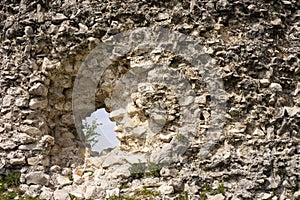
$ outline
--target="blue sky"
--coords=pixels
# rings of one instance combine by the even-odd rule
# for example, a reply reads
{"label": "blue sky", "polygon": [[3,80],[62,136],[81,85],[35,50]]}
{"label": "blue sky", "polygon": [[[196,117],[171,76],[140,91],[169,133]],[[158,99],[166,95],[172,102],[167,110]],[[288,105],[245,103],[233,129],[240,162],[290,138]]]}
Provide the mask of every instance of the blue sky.
{"label": "blue sky", "polygon": [[91,116],[86,118],[86,120],[89,122],[93,122],[91,121],[95,120],[102,123],[102,125],[98,126],[96,130],[94,130],[98,133],[100,133],[100,135],[98,138],[99,142],[92,148],[92,150],[101,152],[103,149],[110,148],[117,146],[119,142],[117,138],[116,139],[116,134],[113,130],[116,124],[115,122],[111,122],[109,119],[109,113],[106,112],[104,108],[101,109],[99,109],[91,114]]}

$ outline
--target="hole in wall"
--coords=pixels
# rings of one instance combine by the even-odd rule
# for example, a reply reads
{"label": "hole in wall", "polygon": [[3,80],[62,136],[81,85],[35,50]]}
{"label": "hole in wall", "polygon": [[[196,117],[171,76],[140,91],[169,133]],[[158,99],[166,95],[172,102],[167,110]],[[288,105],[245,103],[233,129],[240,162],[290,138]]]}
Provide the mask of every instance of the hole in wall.
{"label": "hole in wall", "polygon": [[[115,132],[114,133],[114,128],[117,124],[109,119],[109,114],[104,108],[100,108],[93,112],[90,116],[85,118],[82,122],[83,126],[83,131],[86,137],[87,140],[86,140],[90,147],[92,151],[100,154],[103,150],[110,149],[114,148],[119,145],[119,141],[116,136],[117,136]],[[94,132],[94,136],[90,137],[87,138],[87,135],[89,130]]]}

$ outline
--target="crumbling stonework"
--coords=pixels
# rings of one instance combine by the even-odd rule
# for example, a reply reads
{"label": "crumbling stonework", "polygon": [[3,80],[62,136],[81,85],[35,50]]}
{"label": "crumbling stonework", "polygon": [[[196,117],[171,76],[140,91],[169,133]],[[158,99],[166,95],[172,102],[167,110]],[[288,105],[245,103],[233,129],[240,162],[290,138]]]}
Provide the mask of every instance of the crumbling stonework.
{"label": "crumbling stonework", "polygon": [[[145,189],[158,191],[156,199],[176,199],[186,191],[191,199],[299,199],[300,169],[300,108],[299,22],[300,14],[298,1],[229,1],[225,0],[187,1],[60,1],[2,0],[0,4],[1,34],[0,56],[1,60],[0,87],[0,173],[18,170],[22,172],[20,189],[32,196],[39,196],[43,199],[70,199],[71,195],[79,199],[104,199],[116,195],[142,197],[136,192]],[[200,67],[209,72],[203,73],[191,60],[193,53],[188,58],[177,55],[173,52],[155,48],[148,51],[132,51],[120,56],[106,67],[98,82],[89,82],[96,72],[86,67],[92,59],[92,53],[105,41],[113,41],[114,35],[143,27],[147,30],[165,30],[187,36],[202,45],[201,52],[212,59],[213,68]],[[104,108],[110,112],[111,119],[117,123],[116,129],[120,145],[112,151],[96,156],[86,148],[82,141],[81,125],[80,120],[99,108]],[[132,175],[133,167],[138,162],[160,166],[158,175],[153,173],[137,178]],[[218,115],[224,117],[218,122],[223,131],[215,131],[213,141],[208,133],[214,119],[215,102],[225,101],[224,112]],[[207,78],[209,74],[218,74],[221,84],[217,93],[220,98],[216,100]],[[94,109],[88,106],[90,95],[94,95]],[[77,81],[87,78],[82,91]],[[96,87],[96,91],[88,90],[89,83]],[[129,42],[137,43],[138,38],[129,38]],[[174,40],[173,49],[180,43]],[[110,49],[117,54],[120,49]],[[171,88],[177,83],[179,89]]]}

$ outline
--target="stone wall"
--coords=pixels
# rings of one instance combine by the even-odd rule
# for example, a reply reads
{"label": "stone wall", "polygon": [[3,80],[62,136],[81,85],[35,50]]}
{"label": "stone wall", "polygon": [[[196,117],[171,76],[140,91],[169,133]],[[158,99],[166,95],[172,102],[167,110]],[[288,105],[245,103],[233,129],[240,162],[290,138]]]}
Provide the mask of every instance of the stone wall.
{"label": "stone wall", "polygon": [[[299,22],[300,14],[298,1],[230,1],[224,0],[192,1],[56,1],[2,0],[0,4],[1,33],[0,114],[0,173],[4,174],[10,171],[22,171],[20,188],[30,195],[48,199],[68,199],[70,194],[79,199],[102,199],[114,195],[140,195],[135,192],[144,188],[159,192],[158,199],[177,197],[185,191],[193,199],[210,198],[221,183],[226,189],[214,198],[241,199],[296,199],[300,197],[299,187],[300,165],[300,111]],[[117,125],[116,130],[121,145],[106,155],[94,156],[84,144],[80,120],[92,113],[96,108],[105,108]],[[99,46],[106,40],[108,46],[118,40],[117,34],[127,33],[133,37],[133,30],[144,30],[153,34],[148,45],[154,47],[147,52],[134,49],[120,56],[104,67],[100,79],[95,78],[90,89],[85,81],[82,87],[75,83],[83,78],[93,78],[99,69],[87,68],[94,55],[102,56]],[[189,36],[187,40],[194,41],[202,47],[199,55],[205,55],[213,59],[201,64],[202,69],[193,63],[193,50],[189,57],[178,56],[175,50],[184,36]],[[164,164],[158,177],[153,176],[133,178],[131,166],[139,162],[146,163],[150,161],[157,165]],[[170,35],[176,32],[175,40],[151,43],[159,29]],[[218,114],[223,118],[217,123],[214,119],[215,103],[224,100],[226,104]],[[220,82],[216,93],[207,78],[209,74],[218,75],[213,83]],[[219,124],[222,130],[211,129],[211,124]],[[136,44],[139,38],[126,41]],[[154,48],[159,44],[166,49]],[[112,52],[124,51],[116,48]],[[93,94],[96,98],[86,98]]]}

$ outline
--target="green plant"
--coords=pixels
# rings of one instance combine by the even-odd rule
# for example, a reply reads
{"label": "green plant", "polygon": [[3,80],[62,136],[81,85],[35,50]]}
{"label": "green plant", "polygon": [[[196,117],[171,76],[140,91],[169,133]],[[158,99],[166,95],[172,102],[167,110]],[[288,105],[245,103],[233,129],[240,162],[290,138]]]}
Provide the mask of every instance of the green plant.
{"label": "green plant", "polygon": [[161,164],[157,164],[148,160],[147,162],[146,175],[150,176],[159,177],[160,177],[160,172],[162,168],[162,165]]}
{"label": "green plant", "polygon": [[176,139],[180,142],[184,143],[189,142],[189,141],[188,137],[187,137],[182,134],[177,134],[176,137]]}
{"label": "green plant", "polygon": [[159,192],[155,191],[154,191],[147,189],[148,188],[144,186],[142,190],[135,190],[134,192],[135,196],[140,198],[144,197],[143,200],[145,197],[149,198],[150,197],[154,197],[159,195]]}
{"label": "green plant", "polygon": [[224,194],[225,192],[225,188],[223,183],[219,183],[218,188],[215,190],[210,191],[210,194],[213,195],[220,194]]}
{"label": "green plant", "polygon": [[68,178],[71,182],[72,181],[74,180],[73,176],[74,175],[70,174],[69,173]]}
{"label": "green plant", "polygon": [[15,172],[17,173],[11,173],[6,175],[4,181],[5,179],[5,182],[8,188],[9,187],[16,187],[20,184],[20,180],[21,174],[20,172]]}
{"label": "green plant", "polygon": [[282,167],[279,167],[277,171],[277,175],[281,176],[285,176],[287,173],[286,169]]}
{"label": "green plant", "polygon": [[14,199],[23,200],[40,200],[40,198],[38,197],[33,197],[26,195],[22,194],[24,193],[22,192],[16,188],[14,188],[9,191],[6,190],[5,192],[1,192],[0,195],[0,199],[3,200],[10,200]]}
{"label": "green plant", "polygon": [[189,200],[189,196],[187,191],[186,190],[183,194],[179,194],[178,198],[176,199],[179,200]]}
{"label": "green plant", "polygon": [[137,200],[135,198],[122,196],[112,195],[114,196],[111,196],[107,199],[110,200]]}
{"label": "green plant", "polygon": [[139,159],[139,163],[133,163],[129,169],[130,173],[133,178],[142,178],[144,176],[146,168],[146,164],[145,163],[141,163]]}
{"label": "green plant", "polygon": [[120,190],[129,188],[131,187],[127,184],[123,184],[120,186]]}
{"label": "green plant", "polygon": [[21,174],[20,172],[13,172],[15,173],[11,173],[4,175],[0,175],[0,199],[3,200],[10,200],[14,199],[23,200],[39,200],[39,197],[32,197],[25,195],[24,194],[24,193],[17,188],[20,184],[20,180]]}
{"label": "green plant", "polygon": [[149,199],[155,199],[153,198],[159,195],[159,192],[150,190],[145,187],[144,187],[140,190],[135,190],[134,193],[134,197],[131,197],[119,195],[120,196],[114,195],[109,197],[108,200],[132,200]]}
{"label": "green plant", "polygon": [[71,200],[76,200],[78,199],[74,196],[70,194],[69,193],[69,198],[70,196]]}
{"label": "green plant", "polygon": [[160,177],[160,170],[162,169],[162,165],[161,164],[157,164],[148,160],[147,159],[147,163],[141,163],[139,160],[139,163],[133,163],[129,169],[130,173],[133,178],[141,178],[145,176],[145,175],[149,176]]}
{"label": "green plant", "polygon": [[206,200],[207,198],[207,188],[208,187],[204,186],[201,191],[200,196],[200,200]]}
{"label": "green plant", "polygon": [[96,128],[101,125],[103,124],[99,123],[95,120],[93,120],[93,121],[89,123],[90,122],[84,121],[83,124],[83,131],[85,135],[85,142],[91,146],[92,148],[99,140],[97,139],[100,134],[96,132]]}

